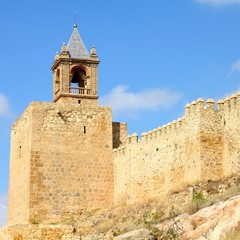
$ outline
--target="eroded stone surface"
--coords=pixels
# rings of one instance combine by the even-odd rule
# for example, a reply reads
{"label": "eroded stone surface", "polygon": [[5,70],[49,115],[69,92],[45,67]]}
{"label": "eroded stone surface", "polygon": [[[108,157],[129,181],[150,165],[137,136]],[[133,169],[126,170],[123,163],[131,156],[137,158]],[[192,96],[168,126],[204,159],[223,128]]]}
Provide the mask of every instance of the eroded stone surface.
{"label": "eroded stone surface", "polygon": [[152,235],[150,234],[149,230],[145,229],[140,229],[138,230],[137,230],[126,233],[114,238],[114,240],[152,240],[154,239]]}
{"label": "eroded stone surface", "polygon": [[236,196],[231,198],[224,202],[219,202],[209,207],[200,210],[196,213],[192,215],[184,214],[177,217],[158,226],[159,229],[168,230],[166,229],[172,228],[176,230],[182,240],[188,239],[191,240],[200,240],[204,239],[211,240],[218,240],[226,237],[239,227],[240,223],[240,196]]}

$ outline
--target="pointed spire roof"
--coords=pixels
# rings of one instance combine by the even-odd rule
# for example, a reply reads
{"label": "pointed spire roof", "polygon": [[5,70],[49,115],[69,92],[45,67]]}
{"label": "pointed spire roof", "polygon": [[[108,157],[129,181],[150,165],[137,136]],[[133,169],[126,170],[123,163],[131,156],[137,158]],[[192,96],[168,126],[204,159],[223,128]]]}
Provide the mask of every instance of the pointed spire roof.
{"label": "pointed spire roof", "polygon": [[87,59],[89,58],[89,54],[85,46],[79,33],[77,29],[77,25],[75,23],[74,25],[74,29],[71,36],[67,46],[67,49],[69,53],[71,58],[83,59]]}

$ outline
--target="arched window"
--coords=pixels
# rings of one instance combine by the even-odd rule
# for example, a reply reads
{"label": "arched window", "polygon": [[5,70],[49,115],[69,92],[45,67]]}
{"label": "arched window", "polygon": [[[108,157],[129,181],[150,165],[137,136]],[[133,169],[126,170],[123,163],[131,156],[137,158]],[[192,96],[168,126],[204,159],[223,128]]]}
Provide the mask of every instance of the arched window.
{"label": "arched window", "polygon": [[60,69],[57,69],[55,77],[55,81],[54,86],[55,96],[60,90]]}
{"label": "arched window", "polygon": [[56,76],[55,81],[58,82],[60,81],[60,69],[58,69],[56,73]]}

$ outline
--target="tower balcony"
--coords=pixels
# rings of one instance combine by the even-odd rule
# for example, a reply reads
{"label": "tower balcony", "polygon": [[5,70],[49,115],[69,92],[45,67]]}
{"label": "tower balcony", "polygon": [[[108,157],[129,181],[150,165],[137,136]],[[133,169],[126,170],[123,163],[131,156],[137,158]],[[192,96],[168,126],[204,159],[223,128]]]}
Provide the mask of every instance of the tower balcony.
{"label": "tower balcony", "polygon": [[69,93],[74,94],[87,95],[91,95],[91,89],[78,87],[70,87],[69,89]]}

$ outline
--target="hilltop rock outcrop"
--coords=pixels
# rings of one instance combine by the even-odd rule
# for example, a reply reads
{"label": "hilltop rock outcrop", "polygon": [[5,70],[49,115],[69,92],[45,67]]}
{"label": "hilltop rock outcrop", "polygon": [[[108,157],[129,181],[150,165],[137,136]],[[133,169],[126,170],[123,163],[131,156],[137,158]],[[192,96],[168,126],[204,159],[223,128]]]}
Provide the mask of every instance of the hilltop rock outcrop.
{"label": "hilltop rock outcrop", "polygon": [[170,229],[178,235],[178,239],[187,240],[185,239],[194,240],[218,240],[223,239],[227,237],[239,229],[240,225],[240,196],[235,196],[225,201],[219,202],[211,206],[202,209],[195,213],[191,215],[187,214],[183,214],[176,217],[163,223],[158,225],[157,227],[160,232],[165,232]]}

